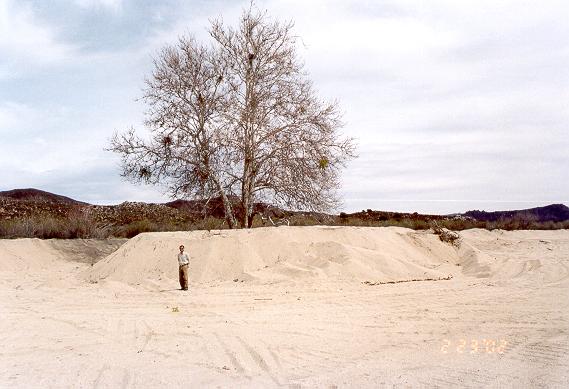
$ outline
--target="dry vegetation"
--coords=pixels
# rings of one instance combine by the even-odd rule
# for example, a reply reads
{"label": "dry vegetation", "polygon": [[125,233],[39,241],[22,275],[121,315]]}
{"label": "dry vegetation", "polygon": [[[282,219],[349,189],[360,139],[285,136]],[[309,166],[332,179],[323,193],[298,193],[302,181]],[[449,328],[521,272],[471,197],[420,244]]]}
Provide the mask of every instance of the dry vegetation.
{"label": "dry vegetation", "polygon": [[88,217],[71,218],[59,218],[48,216],[39,216],[35,217],[28,217],[9,220],[0,220],[0,238],[22,238],[59,239],[89,238],[100,239],[113,237],[118,238],[131,238],[144,232],[206,230],[224,228],[223,220],[211,217],[191,222],[171,222],[165,221],[159,222],[146,219],[138,220],[122,225],[105,226],[99,225],[92,219]]}
{"label": "dry vegetation", "polygon": [[431,227],[434,233],[439,236],[439,239],[443,242],[448,243],[459,248],[460,244],[460,235],[455,232],[442,227],[434,220]]}
{"label": "dry vegetation", "polygon": [[[104,238],[112,237],[123,238],[130,238],[144,232],[175,231],[207,230],[228,228],[225,218],[208,215],[171,218],[156,218],[147,215],[137,219],[110,222],[92,213],[76,211],[63,216],[55,215],[34,215],[0,220],[0,238],[39,238],[43,239]],[[561,222],[544,222],[530,221],[519,218],[502,219],[494,222],[489,222],[460,218],[446,218],[439,216],[412,215],[383,213],[378,217],[362,217],[361,213],[349,215],[329,215],[312,213],[284,212],[279,216],[272,216],[271,220],[276,225],[304,226],[319,225],[377,227],[397,226],[418,230],[432,229],[443,241],[455,245],[459,243],[459,235],[453,232],[473,228],[513,230],[526,229],[546,230],[569,229],[569,221]],[[254,218],[253,227],[273,226],[268,218],[257,214]]]}
{"label": "dry vegetation", "polygon": [[[127,202],[117,205],[91,205],[45,192],[29,189],[0,193],[0,238],[39,238],[43,239],[58,238],[62,239],[85,238],[130,238],[144,232],[210,230],[228,228],[222,200],[217,197],[208,201],[196,200],[178,200],[163,204],[153,204],[137,202]],[[537,209],[538,212],[549,212],[545,219],[555,218],[562,221],[540,221],[532,210],[510,211],[491,221],[482,221],[466,215],[447,216],[377,211],[369,209],[349,214],[343,213],[336,215],[314,212],[289,211],[264,203],[256,203],[253,208],[252,227],[305,226],[320,225],[343,226],[380,227],[396,226],[419,230],[432,230],[443,241],[458,246],[460,238],[456,231],[474,228],[511,230],[528,229],[542,230],[569,229],[568,208],[562,205],[553,205]],[[234,211],[239,219],[243,211],[238,200],[232,198]]]}

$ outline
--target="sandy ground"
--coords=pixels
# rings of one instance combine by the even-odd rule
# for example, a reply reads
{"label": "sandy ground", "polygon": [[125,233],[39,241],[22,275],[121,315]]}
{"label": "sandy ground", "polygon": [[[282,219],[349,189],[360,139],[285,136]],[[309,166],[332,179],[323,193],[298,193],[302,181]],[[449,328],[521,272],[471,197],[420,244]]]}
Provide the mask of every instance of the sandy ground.
{"label": "sandy ground", "polygon": [[[55,241],[23,240],[0,241],[0,387],[283,387],[287,388],[398,387],[569,387],[569,231],[523,231],[513,232],[472,230],[463,232],[460,250],[449,246],[431,234],[396,228],[369,228],[281,227],[244,231],[144,234],[134,238],[109,255],[122,241]],[[190,249],[192,280],[189,293],[177,290],[175,252],[180,240]],[[363,281],[380,282],[450,276],[450,280],[367,285]]]}

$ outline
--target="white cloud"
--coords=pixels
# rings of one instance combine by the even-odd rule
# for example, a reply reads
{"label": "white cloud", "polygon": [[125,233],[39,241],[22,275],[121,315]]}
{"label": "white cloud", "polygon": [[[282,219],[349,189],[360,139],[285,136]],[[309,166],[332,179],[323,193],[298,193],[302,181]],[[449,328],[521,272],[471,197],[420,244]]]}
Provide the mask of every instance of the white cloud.
{"label": "white cloud", "polygon": [[23,117],[27,120],[33,120],[35,114],[34,110],[27,106],[28,105],[12,102],[0,102],[0,135],[7,135],[8,133],[13,132],[15,128],[22,128],[21,123]]}
{"label": "white cloud", "polygon": [[[197,6],[196,4],[185,2],[180,5],[178,10],[177,17],[172,23],[164,28],[155,29],[151,35],[142,42],[139,46],[144,53],[154,55],[156,51],[167,45],[171,45],[175,44],[180,36],[192,36],[204,43],[210,42],[211,38],[208,31],[211,25],[211,20],[220,18],[229,25],[235,25],[242,11],[242,5],[237,2],[229,4],[217,3],[206,4],[206,6]],[[152,17],[156,20],[160,20],[162,17],[159,11]]]}
{"label": "white cloud", "polygon": [[119,12],[122,8],[122,0],[75,0],[75,3],[79,6],[83,8],[101,8],[110,10],[114,12]]}
{"label": "white cloud", "polygon": [[14,2],[10,0],[0,1],[0,66],[9,64],[14,71],[25,71],[22,67],[59,63],[73,55],[75,48],[71,45],[58,41],[57,32],[51,27],[43,24],[35,17],[32,7],[26,4]]}

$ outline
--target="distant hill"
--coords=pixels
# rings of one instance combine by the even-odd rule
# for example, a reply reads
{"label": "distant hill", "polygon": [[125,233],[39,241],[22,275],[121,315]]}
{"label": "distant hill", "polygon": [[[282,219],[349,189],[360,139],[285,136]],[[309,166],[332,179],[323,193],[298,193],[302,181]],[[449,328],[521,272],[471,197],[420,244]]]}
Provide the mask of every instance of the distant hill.
{"label": "distant hill", "polygon": [[517,218],[540,222],[563,222],[569,220],[569,207],[562,204],[553,204],[551,205],[521,210],[503,211],[488,212],[476,210],[467,212],[462,215],[481,221],[495,222],[500,220]]}
{"label": "distant hill", "polygon": [[6,191],[0,191],[0,198],[7,198],[17,200],[24,200],[42,202],[54,203],[58,204],[79,205],[87,205],[87,203],[75,200],[71,198],[36,189],[30,188],[25,189],[17,189]]}

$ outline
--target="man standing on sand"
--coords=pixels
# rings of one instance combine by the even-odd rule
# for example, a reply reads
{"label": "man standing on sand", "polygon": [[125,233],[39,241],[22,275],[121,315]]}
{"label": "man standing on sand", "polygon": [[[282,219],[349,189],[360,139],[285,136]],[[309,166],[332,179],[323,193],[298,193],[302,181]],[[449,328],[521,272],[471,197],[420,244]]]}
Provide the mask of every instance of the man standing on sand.
{"label": "man standing on sand", "polygon": [[182,244],[179,248],[180,252],[178,255],[179,269],[179,279],[180,285],[182,290],[188,290],[188,276],[189,260],[188,255],[184,253],[184,247]]}

